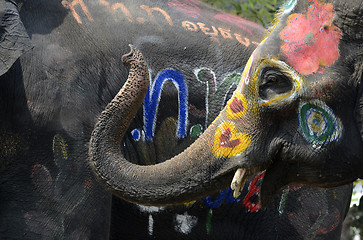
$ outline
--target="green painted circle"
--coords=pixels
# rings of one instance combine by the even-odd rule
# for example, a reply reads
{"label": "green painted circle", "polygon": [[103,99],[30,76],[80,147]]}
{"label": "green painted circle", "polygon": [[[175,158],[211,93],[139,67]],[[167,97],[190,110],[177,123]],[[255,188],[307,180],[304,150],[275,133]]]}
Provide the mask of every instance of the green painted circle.
{"label": "green painted circle", "polygon": [[201,124],[195,124],[197,125],[193,125],[190,130],[190,136],[193,138],[195,138],[201,135],[203,131],[203,128]]}
{"label": "green painted circle", "polygon": [[319,101],[315,101],[314,103],[305,103],[301,105],[299,115],[299,119],[302,132],[308,141],[314,144],[323,145],[330,142],[334,141],[338,137],[340,129],[339,122],[336,118],[332,111],[326,105]]}

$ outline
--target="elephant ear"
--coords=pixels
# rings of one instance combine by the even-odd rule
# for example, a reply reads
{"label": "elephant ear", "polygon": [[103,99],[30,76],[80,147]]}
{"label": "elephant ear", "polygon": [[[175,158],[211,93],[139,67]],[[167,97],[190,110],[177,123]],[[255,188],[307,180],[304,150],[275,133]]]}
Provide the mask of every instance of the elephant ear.
{"label": "elephant ear", "polygon": [[20,17],[17,5],[15,2],[6,0],[0,0],[0,76],[7,72],[12,65],[21,55],[32,47],[30,39],[20,18]]}

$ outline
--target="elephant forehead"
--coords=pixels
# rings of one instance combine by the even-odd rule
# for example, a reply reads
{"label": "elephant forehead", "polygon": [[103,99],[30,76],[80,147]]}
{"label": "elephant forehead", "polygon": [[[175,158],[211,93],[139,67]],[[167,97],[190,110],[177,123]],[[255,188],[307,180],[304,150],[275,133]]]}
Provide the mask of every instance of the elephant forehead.
{"label": "elephant forehead", "polygon": [[326,3],[315,0],[309,0],[304,8],[300,7],[297,11],[292,9],[296,4],[292,0],[285,6],[286,10],[282,10],[278,18],[276,18],[275,23],[270,29],[271,33],[267,36],[265,40],[261,45],[259,51],[263,58],[277,58],[284,61],[300,74],[306,76],[318,73],[324,73],[326,69],[333,65],[338,59],[340,55],[339,50],[339,45],[342,34],[341,30],[337,27],[333,25],[333,19],[335,16],[335,11],[332,3]]}

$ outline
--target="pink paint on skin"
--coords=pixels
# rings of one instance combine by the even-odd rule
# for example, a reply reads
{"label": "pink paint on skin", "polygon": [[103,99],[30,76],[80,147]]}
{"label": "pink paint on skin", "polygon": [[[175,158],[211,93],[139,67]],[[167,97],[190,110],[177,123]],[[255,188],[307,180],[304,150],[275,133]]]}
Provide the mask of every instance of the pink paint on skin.
{"label": "pink paint on skin", "polygon": [[200,10],[198,1],[192,0],[186,0],[183,2],[181,2],[177,0],[173,0],[168,2],[168,6],[177,10],[189,16],[194,18],[198,18],[200,15]]}
{"label": "pink paint on skin", "polygon": [[251,27],[256,28],[262,28],[261,26],[257,24],[252,22],[230,14],[221,13],[215,15],[214,18],[219,20],[223,22],[226,22],[231,23],[247,32],[252,35],[253,35],[252,31],[250,29]]}
{"label": "pink paint on skin", "polygon": [[317,0],[309,0],[313,3],[309,7],[306,15],[300,14],[293,14],[288,17],[287,22],[287,26],[281,31],[280,36],[284,42],[281,48],[287,59],[287,61],[295,70],[304,75],[308,75],[316,72],[322,73],[326,67],[331,66],[339,57],[339,53],[338,48],[342,33],[338,27],[332,25],[333,18],[335,14],[333,5],[329,3],[321,3]]}

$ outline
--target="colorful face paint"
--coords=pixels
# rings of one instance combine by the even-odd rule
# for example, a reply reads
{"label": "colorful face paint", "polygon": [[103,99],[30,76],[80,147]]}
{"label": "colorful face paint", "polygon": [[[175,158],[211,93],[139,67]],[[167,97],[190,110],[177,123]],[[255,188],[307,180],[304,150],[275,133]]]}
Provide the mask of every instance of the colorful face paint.
{"label": "colorful face paint", "polygon": [[246,99],[240,92],[236,91],[235,92],[232,98],[231,98],[227,104],[226,111],[227,117],[228,119],[232,119],[241,118],[246,113],[247,109],[247,101]]}
{"label": "colorful face paint", "polygon": [[230,157],[235,156],[241,153],[250,145],[251,141],[250,136],[245,133],[237,133],[237,129],[235,125],[231,122],[223,122],[217,129],[215,133],[214,146],[213,144],[212,151],[216,157]]}
{"label": "colorful face paint", "polygon": [[299,109],[299,121],[302,132],[304,136],[308,141],[317,146],[321,146],[335,141],[341,137],[342,133],[342,125],[340,120],[336,118],[332,110],[323,102],[319,100],[315,100],[308,102],[301,102]]}
{"label": "colorful face paint", "polygon": [[303,81],[299,74],[284,62],[272,59],[263,59],[260,63],[254,75],[255,87],[255,91],[257,95],[259,89],[259,85],[257,80],[261,77],[262,70],[267,67],[271,67],[276,69],[284,73],[288,77],[289,77],[292,83],[292,90],[284,94],[279,95],[275,98],[267,100],[260,99],[258,103],[262,106],[276,107],[284,105],[294,100],[303,87]]}
{"label": "colorful face paint", "polygon": [[307,75],[318,72],[323,72],[325,67],[331,66],[339,57],[339,53],[338,48],[340,39],[342,34],[339,28],[331,25],[335,14],[333,5],[329,3],[321,3],[317,0],[310,0],[314,3],[310,5],[306,16],[302,14],[293,14],[288,17],[287,22],[287,26],[280,32],[280,37],[283,42],[281,49],[287,58],[287,62],[297,71],[303,75]]}

